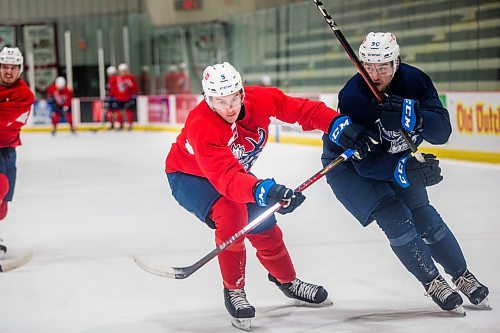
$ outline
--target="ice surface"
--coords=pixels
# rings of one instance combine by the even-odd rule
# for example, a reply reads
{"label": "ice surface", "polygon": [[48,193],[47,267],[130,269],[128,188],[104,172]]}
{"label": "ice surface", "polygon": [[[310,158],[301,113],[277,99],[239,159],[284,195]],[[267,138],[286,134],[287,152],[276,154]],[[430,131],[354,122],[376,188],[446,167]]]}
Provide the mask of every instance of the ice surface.
{"label": "ice surface", "polygon": [[[106,132],[70,134],[23,133],[23,146],[18,148],[18,180],[15,197],[6,220],[0,222],[0,238],[4,239],[13,255],[32,249],[35,255],[31,262],[16,271],[0,274],[0,333],[91,333],[238,332],[231,324],[223,303],[221,280],[216,259],[185,280],[171,280],[148,274],[134,264],[131,256],[138,255],[177,266],[190,265],[213,249],[213,232],[180,207],[171,196],[163,170],[165,157],[176,134],[152,132]],[[307,201],[295,213],[277,217],[299,276],[306,281],[320,283],[327,288],[334,303],[332,307],[319,309],[296,307],[269,281],[248,242],[247,290],[248,300],[257,308],[257,316],[253,321],[253,332],[358,332],[362,333],[449,332],[500,332],[499,300],[500,280],[500,223],[499,219],[500,165],[494,165],[442,160],[445,181],[429,189],[432,202],[458,238],[471,270],[478,278],[489,286],[492,311],[476,311],[466,308],[467,316],[460,319],[442,311],[425,295],[422,286],[400,265],[388,246],[386,238],[375,224],[364,229],[338,203],[323,179],[306,190]],[[253,170],[259,177],[274,177],[279,182],[295,187],[321,169],[320,147],[268,144]]]}

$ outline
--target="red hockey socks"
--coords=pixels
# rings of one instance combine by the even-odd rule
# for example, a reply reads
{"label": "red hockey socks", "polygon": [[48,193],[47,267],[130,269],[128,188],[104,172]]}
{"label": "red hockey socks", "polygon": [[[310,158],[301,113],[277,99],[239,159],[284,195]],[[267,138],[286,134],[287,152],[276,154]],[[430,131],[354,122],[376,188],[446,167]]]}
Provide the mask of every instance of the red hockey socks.
{"label": "red hockey socks", "polygon": [[256,234],[247,234],[248,239],[257,250],[257,257],[261,263],[268,271],[272,275],[281,283],[286,283],[290,282],[296,278],[296,273],[288,251],[283,241],[283,237],[282,232],[278,225],[274,225],[274,227],[264,232]]}
{"label": "red hockey socks", "polygon": [[56,131],[57,125],[59,121],[59,114],[57,112],[53,112],[51,119],[52,120],[53,130],[53,134]]}
{"label": "red hockey socks", "polygon": [[[247,234],[246,237],[257,251],[257,257],[261,263],[268,271],[272,275],[277,278],[279,282],[284,283],[290,282],[296,278],[296,273],[288,251],[283,241],[283,237],[281,229],[275,224],[272,228],[261,233],[255,234]],[[227,240],[247,225],[248,221],[248,213],[246,204],[234,202],[222,197],[213,205],[209,217],[216,223],[216,244],[218,245]],[[225,289],[236,289],[243,288],[245,284],[245,276],[246,254],[245,245],[243,239],[240,239],[219,254],[218,259]]]}
{"label": "red hockey socks", "polygon": [[127,120],[129,124],[130,128],[132,128],[134,115],[132,110],[126,110]]}
{"label": "red hockey socks", "polygon": [[66,118],[71,130],[75,129],[73,127],[73,122],[72,115],[71,111],[67,111],[66,114]]}
{"label": "red hockey socks", "polygon": [[121,128],[123,128],[123,122],[124,124],[123,116],[121,111],[115,111],[116,113],[116,119],[118,123],[119,123]]}
{"label": "red hockey socks", "polygon": [[[216,225],[215,238],[216,244],[219,245],[228,239],[245,226],[248,221],[246,204],[232,201],[222,196],[212,207],[209,217],[214,221]],[[224,286],[229,289],[239,289],[244,287],[245,283],[246,250],[245,250],[244,237],[234,243],[218,255],[218,259]]]}
{"label": "red hockey socks", "polygon": [[2,220],[6,217],[8,209],[8,201],[3,201],[4,197],[8,193],[9,189],[9,183],[8,179],[6,175],[2,173],[0,173],[0,199],[1,197],[0,204],[0,220]]}
{"label": "red hockey socks", "polygon": [[2,203],[0,205],[0,221],[4,219],[6,216],[8,212],[8,201],[2,201]]}

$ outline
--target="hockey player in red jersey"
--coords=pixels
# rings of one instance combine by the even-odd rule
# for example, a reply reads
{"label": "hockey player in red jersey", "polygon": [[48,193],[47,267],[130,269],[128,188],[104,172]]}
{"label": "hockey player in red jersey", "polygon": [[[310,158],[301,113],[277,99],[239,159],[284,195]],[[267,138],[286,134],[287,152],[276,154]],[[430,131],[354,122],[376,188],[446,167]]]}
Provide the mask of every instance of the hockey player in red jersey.
{"label": "hockey player in red jersey", "polygon": [[[0,52],[0,221],[6,217],[8,209],[8,202],[12,201],[15,186],[16,176],[16,147],[21,145],[20,136],[21,127],[26,124],[34,99],[33,94],[25,82],[20,77],[23,70],[23,57],[18,48],[4,47]],[[0,259],[4,256],[7,249],[0,239]]]}
{"label": "hockey player in red jersey", "polygon": [[66,79],[60,76],[56,78],[55,82],[48,88],[47,93],[47,98],[48,102],[52,107],[52,112],[51,117],[53,129],[52,130],[52,135],[55,135],[59,121],[62,117],[66,119],[70,127],[71,132],[74,133],[75,131],[73,124],[72,114],[71,109],[71,104],[73,96],[73,92],[66,84]]}
{"label": "hockey player in red jersey", "polygon": [[[204,99],[191,111],[181,132],[172,146],[166,160],[166,172],[173,195],[180,205],[195,215],[215,231],[215,241],[218,246],[240,230],[268,207],[282,200],[289,202],[277,212],[284,214],[292,212],[306,199],[304,195],[278,183],[272,178],[260,179],[251,173],[251,168],[267,143],[269,132],[270,118],[275,117],[283,122],[300,124],[304,130],[318,129],[328,133],[332,123],[339,114],[321,102],[287,96],[277,88],[252,86],[243,87],[240,75],[231,64],[226,62],[206,67],[202,80]],[[318,304],[328,302],[326,290],[321,286],[299,280],[282,237],[282,231],[276,223],[276,219],[274,214],[245,236],[257,251],[257,257],[268,273],[268,278],[287,296],[303,302]],[[248,301],[244,290],[246,255],[244,237],[220,253],[218,257],[223,283],[226,308],[232,317],[233,326],[244,329],[250,329],[250,319],[255,316],[255,309]],[[364,132],[357,132],[354,126],[345,125],[352,130],[344,130],[343,139],[354,133],[359,140],[344,140],[341,142],[358,142],[362,144],[349,147],[365,154],[371,144]]]}
{"label": "hockey player in red jersey", "polygon": [[177,64],[173,63],[168,66],[167,71],[167,72],[164,79],[165,89],[165,93],[168,94],[174,94],[178,93],[177,90]]}
{"label": "hockey player in red jersey", "polygon": [[115,97],[110,96],[110,89],[112,78],[117,75],[117,70],[115,66],[109,66],[106,70],[107,79],[108,81],[105,86],[105,96],[103,104],[105,112],[105,120],[110,123],[110,130],[114,129],[115,121],[118,121],[121,125],[123,122],[121,112],[118,107]]}
{"label": "hockey player in red jersey", "polygon": [[[125,113],[128,122],[129,124],[129,130],[132,130],[134,113],[136,109],[136,98],[138,91],[137,83],[133,75],[129,72],[127,64],[123,63],[118,66],[119,75],[111,76],[109,83],[110,87],[109,96],[115,99],[117,106],[121,111],[118,112]],[[117,119],[120,123],[120,129],[123,129],[123,114]]]}
{"label": "hockey player in red jersey", "polygon": [[187,71],[187,66],[185,62],[182,62],[178,64],[178,70],[175,83],[176,87],[176,93],[181,94],[190,94],[191,92],[191,84],[189,75]]}

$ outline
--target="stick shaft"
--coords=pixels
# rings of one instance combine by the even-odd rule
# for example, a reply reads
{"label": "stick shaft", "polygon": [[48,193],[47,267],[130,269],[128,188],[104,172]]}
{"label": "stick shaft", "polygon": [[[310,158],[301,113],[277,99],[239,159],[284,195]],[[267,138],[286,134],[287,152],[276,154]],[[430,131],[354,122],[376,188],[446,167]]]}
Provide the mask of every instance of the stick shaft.
{"label": "stick shaft", "polygon": [[[256,227],[273,214],[285,203],[283,202],[278,202],[266,210],[258,216],[251,222],[224,242],[220,244],[209,253],[192,265],[185,267],[174,267],[173,269],[175,273],[175,278],[186,278],[218,255],[222,251]],[[301,192],[309,187],[335,167],[348,159],[354,154],[354,150],[348,149],[318,172],[305,181],[294,190],[297,192]]]}

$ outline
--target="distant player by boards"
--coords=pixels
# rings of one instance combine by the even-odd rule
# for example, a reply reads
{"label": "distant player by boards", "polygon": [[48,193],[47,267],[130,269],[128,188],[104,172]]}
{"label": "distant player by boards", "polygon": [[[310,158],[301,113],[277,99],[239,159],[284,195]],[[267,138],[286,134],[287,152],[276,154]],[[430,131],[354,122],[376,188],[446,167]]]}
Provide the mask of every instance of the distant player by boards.
{"label": "distant player by boards", "polygon": [[[25,125],[28,119],[32,105],[35,99],[33,94],[27,85],[20,77],[23,71],[24,59],[22,54],[17,47],[4,47],[0,52],[0,221],[6,218],[8,210],[8,204],[12,201],[16,182],[17,169],[16,164],[16,147],[21,145],[20,135],[21,127]],[[8,249],[0,238],[0,259],[3,259]]]}
{"label": "distant player by boards", "polygon": [[107,92],[104,103],[107,119],[110,123],[110,129],[115,129],[115,122],[117,121],[120,129],[124,129],[124,122],[125,116],[129,125],[128,130],[133,130],[134,113],[136,110],[138,87],[135,77],[129,72],[128,65],[123,63],[118,66],[118,73],[113,65],[107,68],[108,83],[107,84]]}
{"label": "distant player by boards", "polygon": [[177,64],[172,62],[168,67],[168,70],[166,74],[164,79],[165,89],[165,94],[187,94],[191,93],[191,84],[189,76],[187,72],[187,67],[185,62],[181,62]]}
{"label": "distant player by boards", "polygon": [[[339,93],[339,110],[357,124],[342,129],[342,117],[334,126],[342,132],[358,129],[356,133],[348,135],[356,142],[361,134],[368,135],[381,144],[358,150],[360,158],[348,161],[326,175],[327,181],[336,197],[364,227],[375,221],[388,238],[391,249],[403,265],[424,287],[428,296],[443,309],[464,314],[462,297],[440,274],[435,263],[439,263],[450,276],[457,289],[473,304],[488,309],[488,288],[479,282],[468,269],[463,253],[453,233],[429,201],[426,187],[438,184],[443,179],[437,157],[431,154],[424,154],[425,162],[421,163],[410,155],[410,150],[399,131],[407,131],[418,146],[424,140],[432,144],[444,144],[451,134],[451,126],[448,112],[441,103],[436,90],[429,76],[417,68],[401,63],[399,46],[393,33],[371,33],[366,36],[359,49],[359,58],[374,84],[387,97],[383,103],[377,104],[372,93],[359,73],[351,78]],[[322,161],[325,165],[342,153],[342,148],[332,142],[330,137],[324,134]]]}
{"label": "distant player by boards", "polygon": [[[277,211],[282,214],[290,213],[305,201],[304,195],[278,183],[273,178],[261,179],[251,172],[251,168],[265,147],[269,134],[270,117],[274,117],[286,123],[299,123],[305,131],[317,129],[327,133],[339,114],[321,102],[287,96],[277,88],[253,86],[244,87],[240,74],[231,64],[225,62],[208,67],[203,71],[202,82],[204,98],[189,114],[184,127],[171,148],[166,160],[166,172],[173,195],[179,204],[215,231],[215,242],[218,246],[240,230],[268,207],[282,200],[288,203]],[[310,304],[322,304],[329,303],[327,291],[321,286],[303,281],[297,278],[294,266],[283,240],[282,231],[276,223],[276,217],[272,215],[260,225],[245,235],[257,252],[257,257],[268,273],[269,280],[278,286],[286,296]],[[225,306],[232,318],[233,325],[242,329],[250,329],[250,319],[255,316],[255,308],[248,302],[244,288],[246,259],[245,238],[241,238],[217,256],[222,277]]]}
{"label": "distant player by boards", "polygon": [[114,129],[116,120],[122,126],[123,122],[123,118],[122,116],[116,100],[113,96],[110,95],[111,82],[113,81],[113,77],[117,74],[117,68],[114,66],[110,66],[106,68],[106,73],[107,81],[105,87],[105,97],[103,102],[104,116],[104,121],[108,121],[110,125],[109,129]]}
{"label": "distant player by boards", "polygon": [[47,101],[50,106],[52,110],[51,114],[52,128],[52,135],[55,135],[57,131],[57,126],[60,120],[61,119],[65,119],[68,123],[70,127],[70,131],[75,134],[75,129],[73,125],[73,121],[71,105],[72,100],[73,96],[73,91],[67,86],[65,77],[58,76],[52,85],[48,87],[47,94]]}

